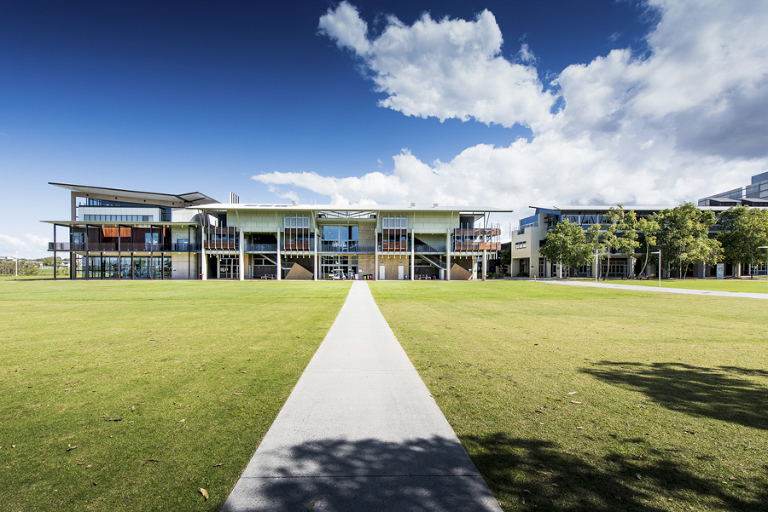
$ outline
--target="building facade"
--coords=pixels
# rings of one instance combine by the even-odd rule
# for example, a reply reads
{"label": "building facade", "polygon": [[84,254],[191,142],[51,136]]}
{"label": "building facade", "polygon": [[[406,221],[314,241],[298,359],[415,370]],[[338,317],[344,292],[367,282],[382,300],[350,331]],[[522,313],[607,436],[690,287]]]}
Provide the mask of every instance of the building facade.
{"label": "building facade", "polygon": [[[611,206],[596,205],[594,206],[578,206],[559,208],[546,208],[534,207],[535,214],[520,221],[519,229],[512,231],[511,250],[511,275],[531,277],[581,277],[590,278],[599,275],[611,277],[631,277],[643,271],[644,260],[635,259],[634,254],[613,253],[610,258],[600,258],[580,267],[566,268],[550,261],[540,253],[546,242],[547,231],[566,219],[571,223],[579,225],[585,232],[594,224],[604,224]],[[646,217],[661,210],[673,207],[657,206],[633,206],[627,208],[634,210],[638,218]],[[646,275],[656,271],[651,265],[644,270]]]}
{"label": "building facade", "polygon": [[[585,232],[594,224],[603,224],[611,206],[574,206],[562,208],[535,208],[535,214],[520,221],[519,229],[512,231],[511,250],[511,276],[564,277],[594,277],[598,275],[613,277],[630,277],[638,275],[642,272],[647,276],[656,273],[656,269],[651,265],[646,266],[644,259],[636,259],[634,254],[612,254],[609,263],[607,258],[597,259],[592,263],[576,268],[563,268],[543,257],[540,251],[546,242],[547,231],[565,219],[582,227]],[[768,208],[768,171],[752,176],[750,185],[717,194],[698,200],[698,208],[713,211],[717,214],[730,208],[741,205],[758,208]],[[739,264],[724,263],[724,275],[734,277],[745,275],[767,275],[765,262]],[[703,278],[716,276],[716,268],[700,262],[685,274],[689,277]],[[645,217],[662,210],[674,208],[674,206],[632,206],[627,208],[635,211],[638,218]],[[715,236],[719,230],[716,224],[710,231],[710,236]]]}
{"label": "building facade", "polygon": [[[50,252],[70,252],[71,279],[362,279],[386,280],[409,279],[477,279],[486,276],[488,259],[495,259],[500,248],[500,227],[489,222],[491,213],[511,211],[482,207],[418,207],[378,206],[369,208],[309,205],[241,205],[236,195],[231,195],[229,203],[219,203],[199,192],[175,195],[51,183],[71,191],[71,219],[67,221],[45,221],[54,225],[54,240],[49,246]],[[68,229],[63,242],[58,231]]]}
{"label": "building facade", "polygon": [[760,174],[752,176],[750,185],[709,196],[698,200],[698,207],[729,207],[742,205],[756,207],[768,207],[768,172],[764,172]]}

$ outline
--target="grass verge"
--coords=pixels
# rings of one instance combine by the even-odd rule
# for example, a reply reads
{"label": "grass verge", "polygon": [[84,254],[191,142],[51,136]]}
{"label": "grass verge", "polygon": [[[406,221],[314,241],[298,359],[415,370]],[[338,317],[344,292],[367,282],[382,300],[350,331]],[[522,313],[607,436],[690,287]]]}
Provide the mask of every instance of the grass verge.
{"label": "grass verge", "polygon": [[[330,327],[348,294],[349,283],[201,282],[29,281],[0,283],[0,440],[0,500],[3,510],[218,510]],[[197,489],[205,488],[211,498],[206,501]]]}
{"label": "grass verge", "polygon": [[[725,280],[709,279],[687,279],[683,280],[669,279],[661,279],[661,287],[668,288],[674,288],[698,290],[756,293],[766,293],[767,287],[765,278],[758,277],[754,279],[729,279]],[[659,279],[636,280],[608,279],[607,281],[600,281],[597,283],[602,283],[659,287]],[[587,281],[594,282],[594,279],[577,279],[580,281]]]}
{"label": "grass verge", "polygon": [[643,293],[594,288],[555,287],[529,282],[498,281],[485,283],[370,283],[372,292],[382,312],[504,510],[606,511],[611,510],[677,511],[700,510],[755,511],[768,504],[768,372],[765,368],[768,352],[765,336],[768,312],[762,300]]}

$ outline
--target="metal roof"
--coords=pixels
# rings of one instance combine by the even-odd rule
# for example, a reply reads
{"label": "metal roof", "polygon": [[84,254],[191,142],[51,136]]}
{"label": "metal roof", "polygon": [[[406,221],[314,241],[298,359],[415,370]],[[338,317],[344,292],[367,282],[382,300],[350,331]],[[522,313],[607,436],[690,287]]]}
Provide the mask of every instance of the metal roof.
{"label": "metal roof", "polygon": [[123,227],[137,227],[150,225],[155,226],[199,226],[200,222],[182,221],[184,222],[168,221],[84,221],[80,220],[76,221],[67,220],[67,221],[42,220],[39,222],[65,226],[81,226],[85,225],[92,226],[114,226],[119,225]]}
{"label": "metal roof", "polygon": [[216,200],[206,195],[199,192],[192,192],[180,194],[171,194],[130,190],[113,188],[91,186],[50,182],[48,184],[86,194],[110,195],[119,197],[132,199],[151,200],[174,202],[185,203],[179,206],[186,206],[212,203],[216,203]]}
{"label": "metal roof", "polygon": [[[549,207],[536,206],[532,205],[528,207],[530,208],[542,210],[559,211],[607,211],[613,208],[617,208],[616,204],[612,205],[569,205],[562,207],[551,206]],[[622,205],[625,211],[633,210],[636,211],[655,211],[669,209],[673,209],[676,205],[653,206],[637,205]]]}
{"label": "metal roof", "polygon": [[194,208],[202,210],[229,210],[284,211],[345,212],[374,212],[383,211],[402,212],[406,211],[421,212],[433,212],[484,213],[512,213],[513,209],[482,206],[435,206],[423,207],[403,205],[355,205],[351,206],[331,205],[304,205],[282,204],[265,205],[245,204],[231,204],[218,203],[214,204],[206,204]]}

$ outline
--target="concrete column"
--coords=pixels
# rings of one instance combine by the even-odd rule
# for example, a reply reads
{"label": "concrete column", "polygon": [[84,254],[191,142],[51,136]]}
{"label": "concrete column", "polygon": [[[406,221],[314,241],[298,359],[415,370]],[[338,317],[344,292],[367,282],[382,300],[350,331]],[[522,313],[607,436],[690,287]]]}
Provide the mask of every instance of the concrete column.
{"label": "concrete column", "polygon": [[280,236],[280,232],[278,228],[276,235],[277,243],[277,255],[276,259],[277,265],[276,279],[279,281],[282,280],[282,270],[281,259]]}
{"label": "concrete column", "polygon": [[375,239],[374,247],[375,251],[374,270],[374,281],[378,281],[379,277],[379,265],[378,242],[378,236],[376,232],[375,234],[374,241]]}
{"label": "concrete column", "polygon": [[245,277],[245,270],[244,241],[244,234],[242,229],[239,234],[239,275],[240,281],[244,281]]}
{"label": "concrete column", "polygon": [[[482,268],[482,272],[483,276],[482,280],[486,282],[487,268],[487,250],[483,250]],[[531,272],[532,274],[532,269]]]}
{"label": "concrete column", "polygon": [[449,228],[446,238],[446,280],[449,281],[451,280],[451,234]]}
{"label": "concrete column", "polygon": [[205,247],[207,239],[207,230],[204,229],[201,238],[201,268],[202,280],[207,280],[208,260]]}
{"label": "concrete column", "polygon": [[53,228],[53,248],[54,246],[53,255],[53,262],[54,276],[54,280],[58,279],[57,278],[57,273],[56,256],[57,258],[56,245],[57,241],[56,240],[56,226],[54,223]]}
{"label": "concrete column", "polygon": [[415,271],[415,233],[412,229],[411,236],[411,252],[410,259],[411,257],[410,274],[410,280],[414,282],[415,276],[414,277]]}
{"label": "concrete column", "polygon": [[318,272],[319,268],[318,255],[318,245],[320,242],[317,229],[315,229],[314,244],[314,275],[313,280],[316,281],[318,280]]}

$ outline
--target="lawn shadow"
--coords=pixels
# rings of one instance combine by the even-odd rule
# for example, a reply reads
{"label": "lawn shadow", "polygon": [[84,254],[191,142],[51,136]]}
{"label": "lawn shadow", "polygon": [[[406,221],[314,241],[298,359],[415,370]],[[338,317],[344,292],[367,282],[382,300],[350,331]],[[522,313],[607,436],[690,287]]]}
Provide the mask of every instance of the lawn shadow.
{"label": "lawn shadow", "polygon": [[392,442],[370,439],[350,441],[336,439],[316,440],[300,444],[280,454],[257,453],[241,477],[224,506],[222,512],[311,510],[315,512],[327,511],[357,511],[394,510],[406,512],[427,511],[498,511],[498,504],[472,463],[462,445],[456,440],[436,436],[429,438]]}
{"label": "lawn shadow", "polygon": [[655,402],[671,410],[701,417],[705,417],[768,431],[768,388],[743,376],[767,377],[767,371],[728,366],[709,368],[679,363],[655,363],[649,364],[602,361],[596,367],[581,369],[582,372],[609,383],[639,391]]}
{"label": "lawn shadow", "polygon": [[[508,503],[517,504],[519,509],[554,510],[566,512],[590,512],[633,511],[656,512],[680,508],[681,502],[698,510],[705,506],[710,509],[737,512],[753,512],[768,502],[768,489],[758,483],[755,488],[761,490],[746,498],[737,496],[728,491],[728,486],[717,481],[716,476],[708,480],[687,470],[669,458],[668,454],[653,451],[642,457],[627,456],[611,453],[598,458],[566,451],[562,445],[545,440],[514,438],[504,432],[480,437],[469,436],[462,440],[476,453],[473,460],[495,495]],[[689,501],[693,495],[700,501],[695,503]]]}

